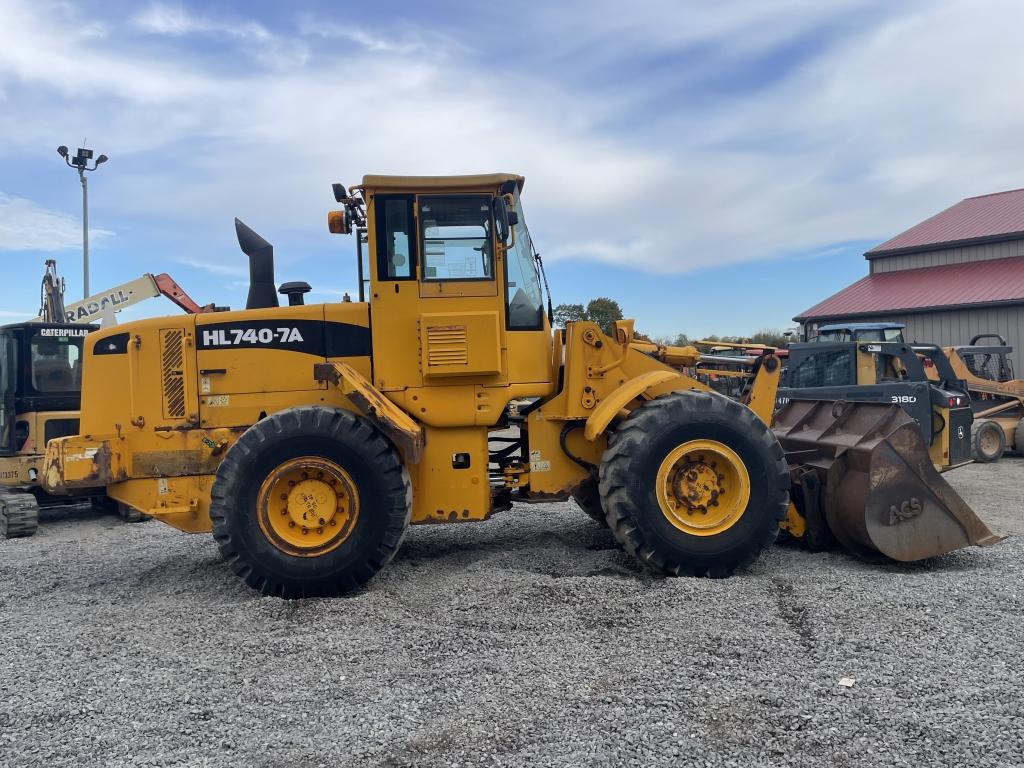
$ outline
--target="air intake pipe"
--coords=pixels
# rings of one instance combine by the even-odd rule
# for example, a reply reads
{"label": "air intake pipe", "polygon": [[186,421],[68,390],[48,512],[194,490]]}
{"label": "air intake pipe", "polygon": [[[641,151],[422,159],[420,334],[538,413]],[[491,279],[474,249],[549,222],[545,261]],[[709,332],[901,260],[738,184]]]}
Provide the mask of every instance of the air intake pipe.
{"label": "air intake pipe", "polygon": [[240,248],[249,257],[250,275],[250,283],[245,309],[259,309],[279,306],[274,275],[273,246],[253,230],[237,218],[235,218],[235,228]]}

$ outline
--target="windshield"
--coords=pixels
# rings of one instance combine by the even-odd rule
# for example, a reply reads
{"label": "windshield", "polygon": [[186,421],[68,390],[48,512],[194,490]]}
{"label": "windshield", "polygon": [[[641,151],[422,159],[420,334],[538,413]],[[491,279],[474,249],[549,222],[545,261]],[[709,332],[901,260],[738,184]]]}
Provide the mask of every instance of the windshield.
{"label": "windshield", "polygon": [[542,292],[538,273],[534,258],[534,250],[525,219],[518,190],[514,194],[515,205],[514,209],[518,216],[518,222],[514,227],[515,245],[508,250],[506,261],[506,294],[508,322],[508,329],[536,330],[543,327]]}
{"label": "windshield", "polygon": [[83,340],[82,336],[61,335],[61,329],[45,328],[33,333],[30,346],[31,386],[39,393],[55,393],[78,392],[81,387],[81,355]]}

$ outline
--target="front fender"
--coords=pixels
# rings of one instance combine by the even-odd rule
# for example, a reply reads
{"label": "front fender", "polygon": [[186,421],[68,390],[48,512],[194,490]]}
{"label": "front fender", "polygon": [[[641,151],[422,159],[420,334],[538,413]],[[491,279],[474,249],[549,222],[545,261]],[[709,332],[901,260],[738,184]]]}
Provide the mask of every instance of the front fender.
{"label": "front fender", "polygon": [[593,441],[602,434],[611,422],[626,405],[650,389],[675,379],[689,381],[688,378],[670,370],[654,370],[642,374],[623,383],[602,400],[587,419],[584,432],[585,439]]}

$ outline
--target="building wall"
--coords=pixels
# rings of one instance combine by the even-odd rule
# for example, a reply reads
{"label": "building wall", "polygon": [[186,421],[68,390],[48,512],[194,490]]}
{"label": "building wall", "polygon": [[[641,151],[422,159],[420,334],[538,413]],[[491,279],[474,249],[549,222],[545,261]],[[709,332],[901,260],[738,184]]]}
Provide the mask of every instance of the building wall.
{"label": "building wall", "polygon": [[868,259],[871,273],[885,272],[979,261],[1020,256],[1024,256],[1024,239],[1010,241],[977,245]]}
{"label": "building wall", "polygon": [[937,344],[941,346],[967,345],[974,335],[981,333],[997,333],[1003,336],[1014,349],[1012,357],[1017,371],[1024,372],[1024,305],[1016,305],[977,309],[953,309],[933,312],[863,316],[845,316],[839,320],[819,319],[804,324],[808,327],[841,321],[857,322],[874,321],[891,321],[906,324],[905,337],[912,342]]}

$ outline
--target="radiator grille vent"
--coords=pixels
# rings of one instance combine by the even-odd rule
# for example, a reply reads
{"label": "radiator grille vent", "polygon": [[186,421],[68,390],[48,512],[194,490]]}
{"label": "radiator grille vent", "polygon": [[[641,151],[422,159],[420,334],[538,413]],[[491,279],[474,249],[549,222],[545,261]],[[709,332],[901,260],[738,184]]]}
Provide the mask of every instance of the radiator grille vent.
{"label": "radiator grille vent", "polygon": [[161,332],[161,353],[164,418],[185,418],[185,392],[183,370],[183,347],[182,342],[183,332],[178,329],[169,329]]}
{"label": "radiator grille vent", "polygon": [[426,333],[428,350],[427,361],[429,366],[468,365],[469,359],[467,332],[466,326],[429,326]]}

